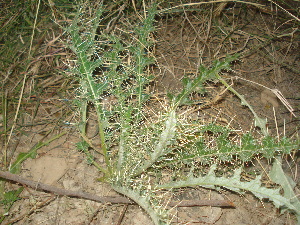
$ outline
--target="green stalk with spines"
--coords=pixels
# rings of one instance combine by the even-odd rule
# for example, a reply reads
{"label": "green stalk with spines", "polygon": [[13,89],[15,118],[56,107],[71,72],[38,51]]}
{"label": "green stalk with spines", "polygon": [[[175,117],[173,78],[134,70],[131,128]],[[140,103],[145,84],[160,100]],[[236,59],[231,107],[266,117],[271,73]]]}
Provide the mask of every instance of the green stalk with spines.
{"label": "green stalk with spines", "polygon": [[144,85],[148,83],[148,79],[143,76],[145,67],[152,63],[152,61],[148,55],[147,54],[148,49],[152,43],[149,40],[149,35],[155,30],[153,24],[154,20],[154,16],[155,16],[157,11],[156,8],[157,7],[154,3],[149,9],[149,10],[146,17],[143,22],[143,25],[136,28],[136,32],[138,35],[137,45],[135,50],[133,52],[135,52],[134,57],[136,61],[136,70],[138,82],[139,86],[137,87],[138,101],[138,108],[141,109],[142,105],[143,101],[144,103],[143,96],[145,94],[143,90],[144,89]]}
{"label": "green stalk with spines", "polygon": [[229,56],[222,61],[215,61],[209,69],[201,65],[198,69],[197,75],[195,79],[191,79],[187,77],[183,78],[182,82],[184,87],[182,91],[178,95],[174,95],[169,93],[168,95],[172,102],[172,108],[175,109],[180,106],[183,105],[188,104],[190,103],[189,96],[190,94],[198,89],[204,89],[203,86],[204,83],[209,80],[218,80],[219,76],[218,74],[223,70],[229,70],[230,68],[230,63],[238,58],[238,55],[232,55],[234,56]]}
{"label": "green stalk with spines", "polygon": [[227,88],[241,100],[241,105],[243,105],[247,106],[254,116],[255,120],[255,126],[259,127],[261,130],[264,136],[268,136],[268,133],[266,125],[267,122],[266,119],[260,118],[254,110],[252,106],[247,102],[243,95],[240,94],[233,88],[218,74],[216,74],[216,78]]}
{"label": "green stalk with spines", "polygon": [[94,42],[96,30],[103,12],[103,8],[99,6],[94,19],[91,23],[92,24],[91,33],[89,33],[85,36],[86,40],[83,40],[80,35],[79,30],[78,24],[79,20],[79,12],[71,25],[68,29],[72,39],[72,44],[71,48],[76,54],[78,58],[78,62],[79,67],[77,71],[80,81],[81,95],[82,97],[80,101],[81,117],[80,131],[84,136],[86,132],[87,112],[87,106],[89,101],[93,102],[95,107],[98,119],[99,134],[101,143],[101,147],[106,165],[108,169],[109,175],[112,171],[111,170],[110,162],[107,150],[106,141],[102,119],[103,111],[101,106],[99,100],[100,95],[104,92],[106,88],[106,84],[97,84],[93,77],[93,73],[96,68],[102,65],[103,61],[99,58],[92,62],[91,55],[91,49],[93,50],[94,46]]}
{"label": "green stalk with spines", "polygon": [[177,123],[175,111],[171,111],[168,115],[165,124],[165,128],[160,135],[159,139],[154,148],[154,150],[150,156],[150,159],[141,164],[137,170],[132,174],[132,178],[139,175],[145,171],[150,167],[156,162],[157,162],[159,158],[167,153],[167,146],[170,145],[175,135],[175,131]]}

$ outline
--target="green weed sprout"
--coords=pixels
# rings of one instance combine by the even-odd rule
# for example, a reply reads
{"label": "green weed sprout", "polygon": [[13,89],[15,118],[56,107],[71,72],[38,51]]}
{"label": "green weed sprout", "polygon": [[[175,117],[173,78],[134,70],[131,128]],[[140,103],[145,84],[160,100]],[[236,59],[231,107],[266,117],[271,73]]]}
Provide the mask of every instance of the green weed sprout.
{"label": "green weed sprout", "polygon": [[[148,66],[156,62],[150,57],[149,49],[153,44],[149,36],[155,30],[154,19],[157,12],[156,5],[152,4],[143,15],[145,15],[142,21],[129,28],[123,28],[122,34],[108,34],[98,29],[104,26],[104,6],[100,5],[96,11],[93,19],[88,21],[84,20],[84,9],[80,9],[70,26],[65,30],[69,33],[71,40],[70,47],[77,57],[76,67],[72,68],[74,76],[80,82],[75,103],[78,107],[81,117],[78,127],[83,140],[77,144],[78,149],[85,153],[88,161],[96,166],[104,174],[100,181],[109,182],[114,190],[132,199],[142,207],[149,215],[155,224],[170,224],[170,217],[169,212],[158,196],[159,190],[164,189],[170,190],[176,188],[202,186],[214,189],[223,187],[239,193],[246,190],[251,192],[260,199],[267,198],[272,201],[278,207],[284,207],[296,213],[299,219],[300,211],[298,202],[290,199],[290,195],[281,195],[278,189],[269,189],[262,186],[259,175],[255,180],[248,182],[241,182],[241,166],[235,170],[233,177],[219,177],[214,173],[219,162],[249,162],[256,154],[271,160],[277,155],[288,154],[299,146],[299,142],[293,142],[287,138],[277,141],[266,133],[262,128],[264,136],[260,141],[254,138],[249,132],[242,135],[239,142],[232,142],[229,137],[232,131],[228,128],[212,124],[204,125],[189,122],[179,116],[177,112],[182,105],[187,105],[191,102],[189,98],[190,94],[199,89],[203,89],[204,83],[209,80],[219,81],[228,86],[218,74],[223,70],[230,70],[230,63],[238,58],[230,55],[223,61],[216,61],[208,68],[201,66],[195,79],[183,78],[183,90],[177,94],[168,94],[170,105],[165,107],[165,111],[159,112],[156,119],[146,117],[145,107],[152,95],[146,91],[146,87],[153,78],[147,71]],[[90,106],[94,107],[98,119],[99,135],[104,163],[99,163],[91,152],[92,146],[86,135],[87,111]],[[103,98],[108,95],[113,96],[116,101],[109,109],[103,106]],[[163,171],[170,167],[175,174],[170,174],[171,180],[164,182],[158,178],[163,176]],[[211,146],[204,140],[207,132],[213,133],[215,140],[215,146]],[[210,169],[204,176],[200,169],[201,165],[209,165]],[[179,138],[189,138],[189,145],[183,145],[179,143]],[[233,93],[240,97],[237,92],[232,89]],[[276,170],[271,176],[276,177]],[[94,71],[100,71],[99,75]]]}

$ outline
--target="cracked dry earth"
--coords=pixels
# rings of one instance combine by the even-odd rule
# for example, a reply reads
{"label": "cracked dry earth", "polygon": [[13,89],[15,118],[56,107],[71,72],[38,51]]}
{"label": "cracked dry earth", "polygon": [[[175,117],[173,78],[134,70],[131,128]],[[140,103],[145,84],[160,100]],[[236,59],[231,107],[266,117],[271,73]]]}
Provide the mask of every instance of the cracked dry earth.
{"label": "cracked dry earth", "polygon": [[[181,88],[181,79],[184,75],[193,76],[199,64],[207,64],[215,59],[221,59],[227,54],[238,52],[243,53],[240,61],[232,67],[236,73],[224,72],[236,90],[245,97],[261,117],[268,118],[270,132],[274,135],[284,133],[290,137],[297,134],[299,125],[300,96],[299,59],[299,32],[294,39],[286,36],[276,40],[268,45],[263,45],[266,41],[260,34],[267,31],[276,34],[280,29],[293,30],[287,25],[275,24],[273,14],[263,13],[250,8],[245,16],[237,7],[228,9],[218,21],[225,28],[225,22],[229,24],[228,29],[220,31],[216,25],[204,23],[201,21],[211,22],[209,15],[204,15],[193,13],[180,14],[169,19],[165,18],[158,22],[159,29],[155,35],[157,40],[155,52],[159,68],[156,89],[159,93],[163,93],[167,90],[175,91]],[[66,135],[39,149],[36,159],[27,159],[22,165],[21,175],[29,179],[71,190],[80,190],[96,194],[100,196],[119,196],[108,185],[95,181],[100,175],[98,170],[87,163],[84,155],[76,150],[75,142],[80,141],[79,136],[72,125],[66,125],[58,128],[47,123],[22,128],[22,132],[15,135],[10,147],[15,149],[15,153],[26,152],[45,137],[47,133],[53,129],[51,136],[67,130]],[[21,195],[22,199],[16,202],[10,212],[10,217],[3,224],[15,220],[14,224],[113,224],[152,225],[151,220],[141,208],[135,205],[128,206],[97,203],[93,201],[67,197],[60,197],[26,187]],[[270,203],[260,201],[251,195],[247,194],[240,196],[225,190],[219,192],[197,188],[180,190],[174,193],[176,199],[228,199],[235,203],[235,208],[206,207],[182,207],[173,209],[174,219],[174,224],[270,224],[275,225],[296,224],[295,218],[292,214],[286,213],[280,215],[279,211]],[[226,90],[220,100],[216,103],[194,116],[201,120],[214,120],[221,124],[228,124],[232,127],[245,131],[253,128],[252,116],[248,109],[241,106],[239,100]],[[34,124],[55,118],[65,117],[65,121],[72,121],[73,115],[66,116],[61,109],[65,107],[58,95],[48,96],[46,92],[41,98],[50,100],[40,104]],[[272,89],[278,89],[294,109],[295,118],[272,92],[255,83],[263,85]],[[224,90],[219,84],[208,83],[206,101],[209,101]],[[34,107],[28,107],[24,123],[31,123]],[[294,167],[290,175],[298,174],[294,179],[298,185],[296,190],[299,194],[299,172]],[[96,129],[91,119],[89,125],[89,135],[94,134]],[[17,187],[16,184],[8,183],[8,189]],[[93,145],[100,145],[95,137]],[[262,47],[253,51],[253,45]],[[238,15],[240,20],[236,21],[234,15]],[[233,79],[236,75],[244,79]],[[278,130],[275,129],[277,123]]]}

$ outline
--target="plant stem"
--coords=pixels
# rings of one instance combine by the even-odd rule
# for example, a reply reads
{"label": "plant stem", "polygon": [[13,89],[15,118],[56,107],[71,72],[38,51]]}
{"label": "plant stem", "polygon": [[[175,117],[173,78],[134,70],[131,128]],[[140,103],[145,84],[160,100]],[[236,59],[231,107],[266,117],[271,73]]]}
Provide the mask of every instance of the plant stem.
{"label": "plant stem", "polygon": [[168,144],[169,145],[171,140],[172,140],[175,135],[176,124],[177,120],[176,119],[176,115],[175,111],[171,111],[166,122],[166,125],[165,130],[161,133],[160,138],[157,144],[154,149],[154,151],[151,155],[151,156],[150,160],[148,160],[134,172],[133,177],[134,177],[140,174],[146,170],[153,164],[158,160],[158,158],[165,154],[165,152],[164,151]]}
{"label": "plant stem", "polygon": [[99,133],[101,144],[101,148],[103,152],[105,162],[107,166],[109,174],[112,174],[112,170],[108,154],[107,149],[106,140],[104,130],[102,119],[101,117],[102,113],[102,109],[100,104],[98,103],[96,103],[95,106],[97,112],[98,120]]}
{"label": "plant stem", "polygon": [[268,132],[266,128],[265,123],[261,120],[264,120],[260,118],[253,109],[251,105],[245,100],[244,96],[240,94],[234,89],[222,78],[221,78],[219,74],[216,74],[216,76],[221,83],[229,90],[237,96],[241,101],[242,105],[246,105],[250,110],[254,116],[255,117],[256,125],[256,126],[260,127],[263,134],[263,135],[268,136]]}

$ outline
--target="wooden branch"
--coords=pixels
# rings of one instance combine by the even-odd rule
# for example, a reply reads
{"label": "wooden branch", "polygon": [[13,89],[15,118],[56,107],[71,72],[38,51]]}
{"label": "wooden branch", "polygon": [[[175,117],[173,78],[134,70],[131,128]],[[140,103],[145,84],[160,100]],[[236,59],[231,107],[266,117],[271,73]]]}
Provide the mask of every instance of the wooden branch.
{"label": "wooden branch", "polygon": [[8,180],[14,181],[21,184],[26,185],[36,190],[41,190],[50,192],[62,196],[76,197],[91,200],[98,202],[104,203],[108,203],[109,202],[113,204],[135,204],[135,203],[127,198],[123,197],[111,197],[99,196],[89,193],[81,191],[76,191],[68,190],[50,185],[45,184],[38,182],[33,181],[26,179],[21,176],[5,171],[0,171],[0,177],[4,178]]}
{"label": "wooden branch", "polygon": [[[84,199],[96,201],[96,202],[116,204],[136,204],[135,202],[125,197],[98,196],[93,194],[81,191],[76,191],[68,190],[50,185],[45,184],[38,182],[33,181],[26,179],[21,176],[5,171],[0,171],[0,177],[4,178],[4,179],[16,182],[21,184],[26,185],[36,190],[41,190],[57,194],[57,195],[62,196],[76,197]],[[183,201],[172,201],[168,203],[168,206],[173,207],[181,207],[202,206],[226,207],[234,207],[233,201],[225,200],[191,200],[187,201],[185,200]]]}

